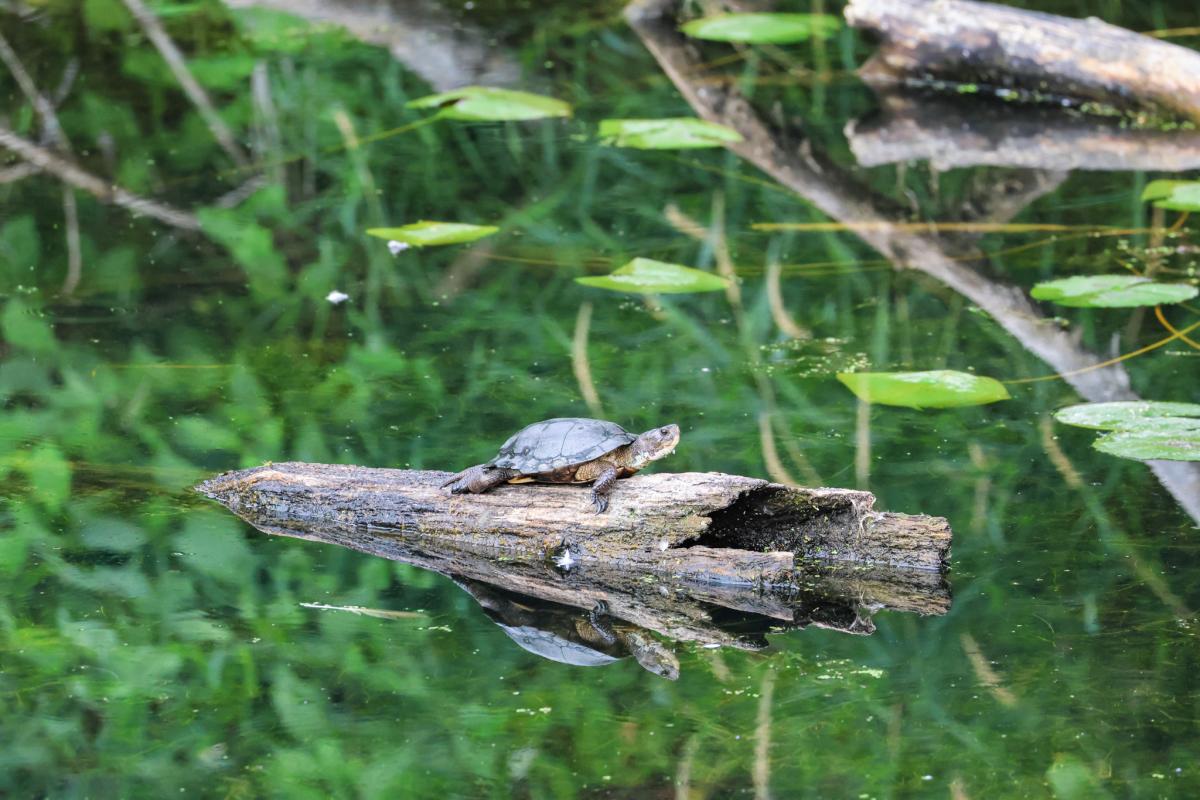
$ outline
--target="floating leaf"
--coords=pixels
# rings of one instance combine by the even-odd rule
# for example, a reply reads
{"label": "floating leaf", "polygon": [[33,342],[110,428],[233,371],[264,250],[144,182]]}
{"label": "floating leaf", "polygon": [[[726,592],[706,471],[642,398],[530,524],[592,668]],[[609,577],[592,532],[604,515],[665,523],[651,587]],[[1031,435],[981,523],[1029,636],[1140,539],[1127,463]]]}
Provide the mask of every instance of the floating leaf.
{"label": "floating leaf", "polygon": [[401,227],[367,229],[368,235],[417,247],[456,244],[474,241],[492,235],[500,229],[494,226],[483,226],[461,223],[420,221]]}
{"label": "floating leaf", "polygon": [[641,293],[686,293],[723,290],[728,287],[729,282],[726,278],[707,272],[675,264],[644,258],[636,258],[607,276],[575,278],[577,282],[585,285],[619,291]]}
{"label": "floating leaf", "polygon": [[603,144],[620,147],[644,149],[685,149],[723,146],[725,142],[741,142],[743,138],[740,133],[728,127],[696,118],[679,118],[647,119],[608,119],[600,121],[599,136]]}
{"label": "floating leaf", "polygon": [[1099,275],[1095,276],[1078,276],[1039,283],[1031,291],[1032,297],[1071,307],[1122,307],[1149,306],[1182,302],[1197,296],[1198,292],[1196,287],[1183,284],[1161,283],[1145,278],[1129,275]]}
{"label": "floating leaf", "polygon": [[785,44],[804,41],[812,37],[825,38],[837,32],[842,24],[838,17],[823,14],[753,13],[719,15],[692,20],[681,27],[682,32],[694,38],[716,41],[762,44]]}
{"label": "floating leaf", "polygon": [[[1171,402],[1141,401],[1120,401],[1114,402],[1077,404],[1057,410],[1054,414],[1055,419],[1065,424],[1099,430],[1110,430],[1135,427],[1151,420],[1167,418],[1200,417],[1200,404]],[[1200,418],[1195,421],[1200,425]]]}
{"label": "floating leaf", "polygon": [[440,117],[459,120],[482,121],[532,120],[553,117],[569,117],[572,112],[571,105],[553,98],[525,92],[488,87],[471,86],[416,99],[406,103],[409,108],[438,108]]}
{"label": "floating leaf", "polygon": [[995,379],[952,370],[936,370],[919,372],[839,373],[836,377],[862,400],[873,403],[914,408],[945,408],[985,404],[1007,399],[1011,396],[1004,386]]}
{"label": "floating leaf", "polygon": [[1154,201],[1155,206],[1169,210],[1186,211],[1200,211],[1200,181],[1156,180],[1146,186],[1140,198],[1144,201]]}
{"label": "floating leaf", "polygon": [[[1140,460],[1163,460],[1200,461],[1200,424],[1194,427],[1173,426],[1173,430],[1144,429],[1140,428],[1118,430],[1100,437],[1093,444],[1096,449],[1111,455]],[[1166,420],[1157,420],[1161,423]]]}

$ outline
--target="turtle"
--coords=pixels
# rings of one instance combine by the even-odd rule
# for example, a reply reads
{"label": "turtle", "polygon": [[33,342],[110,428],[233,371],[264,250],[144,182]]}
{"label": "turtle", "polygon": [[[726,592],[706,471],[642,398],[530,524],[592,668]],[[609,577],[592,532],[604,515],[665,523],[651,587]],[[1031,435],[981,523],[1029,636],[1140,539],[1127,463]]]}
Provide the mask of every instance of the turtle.
{"label": "turtle", "polygon": [[609,507],[609,496],[617,479],[632,475],[649,463],[672,453],[680,438],[680,428],[675,424],[654,428],[639,435],[632,434],[614,422],[583,418],[555,418],[531,424],[510,437],[491,461],[468,468],[450,477],[441,485],[455,494],[485,492],[503,483],[592,483],[591,503],[595,513],[602,513]]}

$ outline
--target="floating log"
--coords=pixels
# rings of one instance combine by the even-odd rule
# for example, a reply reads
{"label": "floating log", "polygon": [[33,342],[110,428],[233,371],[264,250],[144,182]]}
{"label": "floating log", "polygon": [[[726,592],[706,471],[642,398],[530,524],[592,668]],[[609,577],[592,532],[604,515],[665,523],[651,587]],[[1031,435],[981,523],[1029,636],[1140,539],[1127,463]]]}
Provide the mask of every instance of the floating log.
{"label": "floating log", "polygon": [[1200,121],[1200,53],[1116,27],[1094,18],[1082,20],[968,0],[851,0],[843,12],[849,25],[876,33],[884,40],[877,54],[859,72],[869,83],[891,83],[912,80],[975,83],[1041,98],[1064,98],[1101,103],[1123,109],[1147,108]]}
{"label": "floating log", "polygon": [[879,93],[879,111],[847,124],[846,135],[858,163],[863,167],[925,159],[937,170],[979,166],[996,166],[1056,170],[1159,171],[1173,172],[1200,169],[1200,131],[1133,129],[1114,119],[1091,117],[1060,109],[997,103],[969,97],[947,97],[887,91]]}
{"label": "floating log", "polygon": [[790,586],[795,557],[877,566],[939,571],[948,563],[951,531],[943,518],[874,511],[875,496],[863,491],[791,487],[753,478],[717,473],[661,473],[635,476],[618,484],[606,514],[592,514],[584,488],[566,485],[506,485],[482,495],[452,495],[440,487],[450,473],[282,462],[221,475],[200,484],[196,489],[242,515],[268,513],[281,525],[331,525],[386,534],[413,535],[447,544],[490,548],[528,556],[559,557],[569,550],[571,560],[584,564],[602,563],[627,570],[684,576],[697,581]]}
{"label": "floating log", "polygon": [[[809,558],[794,566],[792,552],[759,553],[716,546],[687,546],[679,527],[681,521],[705,534],[696,522],[705,507],[725,502],[737,512],[737,486],[755,486],[746,492],[770,499],[773,484],[748,478],[699,474],[639,476],[620,482],[609,509],[653,508],[668,493],[693,499],[674,517],[658,512],[643,529],[652,547],[604,544],[605,532],[628,530],[611,521],[586,520],[586,492],[575,487],[501,487],[485,496],[449,497],[436,489],[446,474],[300,464],[279,464],[219,476],[196,487],[265,533],[340,546],[444,574],[479,598],[484,585],[586,614],[603,600],[613,619],[673,640],[704,646],[755,650],[767,646],[765,634],[811,626],[860,635],[874,632],[873,615],[882,609],[936,616],[948,612],[951,600],[943,572]],[[542,521],[524,535],[476,523],[482,515],[460,508],[472,500],[501,498],[495,518],[510,519],[529,505],[539,517],[552,505],[557,511],[556,531],[549,533]],[[818,507],[824,494],[841,490],[791,490]],[[661,537],[674,531],[677,544],[660,551]],[[811,528],[813,537],[829,536],[830,524]],[[694,487],[663,489],[655,478]],[[750,517],[767,513],[762,506],[745,510]],[[945,522],[925,521],[946,531]],[[562,503],[579,503],[579,512]]]}

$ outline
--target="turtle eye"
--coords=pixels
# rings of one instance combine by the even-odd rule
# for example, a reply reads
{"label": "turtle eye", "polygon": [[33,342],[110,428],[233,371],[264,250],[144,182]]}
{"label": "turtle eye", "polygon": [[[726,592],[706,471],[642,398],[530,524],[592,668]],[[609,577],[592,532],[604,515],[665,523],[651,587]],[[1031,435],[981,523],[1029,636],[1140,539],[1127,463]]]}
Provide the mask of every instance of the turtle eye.
{"label": "turtle eye", "polygon": [[659,429],[659,433],[663,435],[669,435],[670,432],[668,427],[664,427]]}

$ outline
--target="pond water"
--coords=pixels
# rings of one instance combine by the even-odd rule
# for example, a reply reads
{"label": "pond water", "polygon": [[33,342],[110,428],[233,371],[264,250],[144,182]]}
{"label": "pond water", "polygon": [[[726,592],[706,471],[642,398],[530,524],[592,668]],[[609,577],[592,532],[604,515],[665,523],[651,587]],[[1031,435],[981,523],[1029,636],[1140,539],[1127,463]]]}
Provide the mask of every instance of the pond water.
{"label": "pond water", "polygon": [[[391,35],[372,4],[338,4],[329,19],[286,17],[266,3],[153,3],[151,9],[216,111],[210,117],[182,90],[146,29],[116,0],[0,5],[7,69],[0,69],[0,126],[43,152],[66,151],[88,174],[170,207],[145,216],[61,184],[59,167],[28,175],[9,146],[0,173],[0,793],[11,797],[1193,797],[1200,793],[1199,474],[1194,463],[1140,463],[1094,450],[1096,432],[1057,423],[1050,414],[1067,404],[1112,399],[1197,401],[1200,348],[1179,338],[1108,368],[1084,368],[1153,345],[1195,321],[1197,305],[1081,309],[1028,300],[1034,283],[1073,275],[1149,273],[1194,282],[1198,251],[1194,219],[1141,201],[1149,180],[1186,174],[1089,168],[1081,134],[1113,132],[1106,119],[1069,116],[1066,132],[1013,145],[1040,168],[980,164],[936,171],[921,159],[861,168],[865,145],[933,106],[944,132],[987,118],[974,99],[879,98],[853,76],[874,45],[850,29],[797,45],[703,46],[684,78],[700,98],[735,90],[776,134],[757,162],[736,148],[645,150],[607,146],[595,136],[600,119],[701,115],[615,4],[408,4],[393,15]],[[450,577],[329,544],[265,535],[190,488],[220,471],[291,460],[454,471],[485,460],[520,426],[557,416],[604,417],[635,431],[675,422],[683,429],[678,451],[649,471],[720,471],[808,485],[870,489],[882,509],[947,517],[954,532],[949,608],[931,616],[878,609],[870,636],[819,626],[766,633],[767,648],[748,650],[654,639],[678,660],[678,679],[664,680],[628,657],[572,666],[524,649]],[[859,401],[837,373],[952,370],[1001,380],[1011,398],[990,404],[924,409]],[[464,83],[490,83],[560,98],[574,115],[526,122],[433,121],[405,102]],[[725,291],[644,295],[581,285],[640,256],[738,278]],[[1071,2],[1037,8],[1150,31],[1198,24],[1194,2]],[[470,243],[392,251],[364,231],[420,220],[496,225],[500,232]],[[15,62],[56,108],[62,135],[55,140],[12,75]],[[950,164],[971,148],[929,125],[910,142]],[[1143,156],[1196,147],[1188,128],[1130,148]]]}

